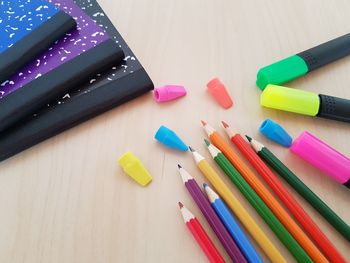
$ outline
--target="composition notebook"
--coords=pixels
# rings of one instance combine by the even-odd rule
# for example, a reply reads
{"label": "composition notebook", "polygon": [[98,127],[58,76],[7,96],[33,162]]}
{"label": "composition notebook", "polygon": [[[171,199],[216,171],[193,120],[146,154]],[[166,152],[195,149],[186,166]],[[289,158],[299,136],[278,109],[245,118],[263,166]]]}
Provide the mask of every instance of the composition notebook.
{"label": "composition notebook", "polygon": [[57,40],[76,27],[76,21],[70,16],[53,5],[44,0],[0,0],[0,83],[8,79],[29,62],[48,48]]}
{"label": "composition notebook", "polygon": [[46,51],[29,64],[23,68],[10,79],[0,85],[0,93],[3,94],[0,104],[0,132],[20,121],[25,117],[34,113],[47,103],[68,91],[72,88],[82,84],[92,75],[109,68],[114,65],[121,63],[124,56],[122,49],[86,14],[75,4],[73,0],[48,0],[53,4],[76,19],[77,26],[77,30],[73,31],[58,41]]}
{"label": "composition notebook", "polygon": [[124,61],[121,65],[114,67],[104,74],[98,74],[73,92],[67,93],[58,100],[50,103],[47,108],[41,110],[21,124],[16,126],[5,132],[0,133],[0,160],[4,160],[36,144],[100,114],[130,100],[149,92],[153,89],[153,83],[140,63],[101,8],[95,0],[76,0],[75,2],[91,17],[95,20],[122,49],[125,55]]}

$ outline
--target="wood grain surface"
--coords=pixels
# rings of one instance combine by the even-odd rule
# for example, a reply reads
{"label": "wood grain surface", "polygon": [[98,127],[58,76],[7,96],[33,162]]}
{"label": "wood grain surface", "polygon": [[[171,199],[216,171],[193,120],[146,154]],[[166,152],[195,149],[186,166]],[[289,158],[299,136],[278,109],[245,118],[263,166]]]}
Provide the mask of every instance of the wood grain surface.
{"label": "wood grain surface", "polygon": [[[252,135],[263,142],[272,150],[316,193],[348,223],[350,223],[350,192],[286,150],[268,141],[258,133],[258,127],[265,118],[271,118],[285,127],[295,139],[303,130],[307,130],[350,157],[350,124],[313,118],[260,108],[259,102],[260,91],[255,85],[256,73],[260,67],[346,33],[350,32],[349,19],[350,1],[302,0],[176,0],[99,0],[101,5],[141,61],[156,85],[184,84],[188,91],[188,96],[177,101],[161,105],[154,102],[151,93],[115,109],[28,150],[0,164],[0,262],[52,263],[83,262],[207,262],[205,257],[184,225],[177,206],[179,199],[195,213],[222,252],[222,247],[186,191],[177,172],[176,165],[180,162],[201,184],[204,179],[195,166],[190,153],[178,153],[162,146],[152,139],[158,127],[163,124],[173,129],[190,145],[209,158],[209,154],[203,144],[204,133],[199,120],[204,119],[223,132],[219,125],[221,120],[227,120],[239,133]],[[325,94],[350,98],[350,58],[345,58],[288,84],[289,86]],[[153,182],[146,188],[140,187],[122,172],[116,161],[126,151],[132,151],[143,161],[153,176]],[[294,195],[344,256],[350,260],[349,243],[330,226],[312,207],[291,190]],[[228,110],[221,109],[206,92],[206,83],[217,75],[227,86],[234,101],[234,107]],[[288,260],[293,263],[293,258],[233,185],[233,190]]]}

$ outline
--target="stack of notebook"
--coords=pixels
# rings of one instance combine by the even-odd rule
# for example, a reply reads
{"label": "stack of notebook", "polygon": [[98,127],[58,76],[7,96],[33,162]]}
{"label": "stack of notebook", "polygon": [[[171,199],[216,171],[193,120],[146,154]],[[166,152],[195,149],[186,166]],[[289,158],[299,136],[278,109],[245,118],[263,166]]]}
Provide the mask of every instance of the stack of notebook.
{"label": "stack of notebook", "polygon": [[[2,84],[0,84],[0,160],[6,159],[40,142],[110,109],[141,95],[153,89],[153,83],[142,66],[98,4],[95,0],[22,0],[16,1],[0,1],[0,19],[1,35],[6,37],[6,40],[1,39],[0,50],[0,73]],[[16,57],[9,54],[21,54]]]}

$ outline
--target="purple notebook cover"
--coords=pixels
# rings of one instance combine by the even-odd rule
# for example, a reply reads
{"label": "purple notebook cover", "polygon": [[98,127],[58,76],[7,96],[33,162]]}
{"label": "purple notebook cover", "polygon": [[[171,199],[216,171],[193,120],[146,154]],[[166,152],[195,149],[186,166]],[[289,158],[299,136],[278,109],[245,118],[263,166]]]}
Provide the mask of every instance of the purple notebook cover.
{"label": "purple notebook cover", "polygon": [[107,34],[87,15],[75,4],[73,0],[47,0],[71,16],[77,21],[77,30],[74,31],[66,35],[63,39],[59,40],[45,53],[40,56],[31,63],[25,67],[15,76],[11,79],[4,82],[0,85],[0,99],[12,92],[22,87],[33,80],[40,77],[48,72],[70,60],[101,43],[109,38]]}

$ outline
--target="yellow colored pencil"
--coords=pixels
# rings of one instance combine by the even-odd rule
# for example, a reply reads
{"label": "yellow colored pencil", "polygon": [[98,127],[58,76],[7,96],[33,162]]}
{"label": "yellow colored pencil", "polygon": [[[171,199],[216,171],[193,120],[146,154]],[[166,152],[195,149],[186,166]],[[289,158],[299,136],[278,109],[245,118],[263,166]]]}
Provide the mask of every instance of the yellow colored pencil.
{"label": "yellow colored pencil", "polygon": [[216,190],[221,197],[236,215],[240,221],[245,227],[249,232],[272,262],[283,262],[287,262],[285,259],[254,220],[241,204],[232,192],[206,160],[197,152],[191,148],[190,148],[197,166],[206,178],[212,185]]}

